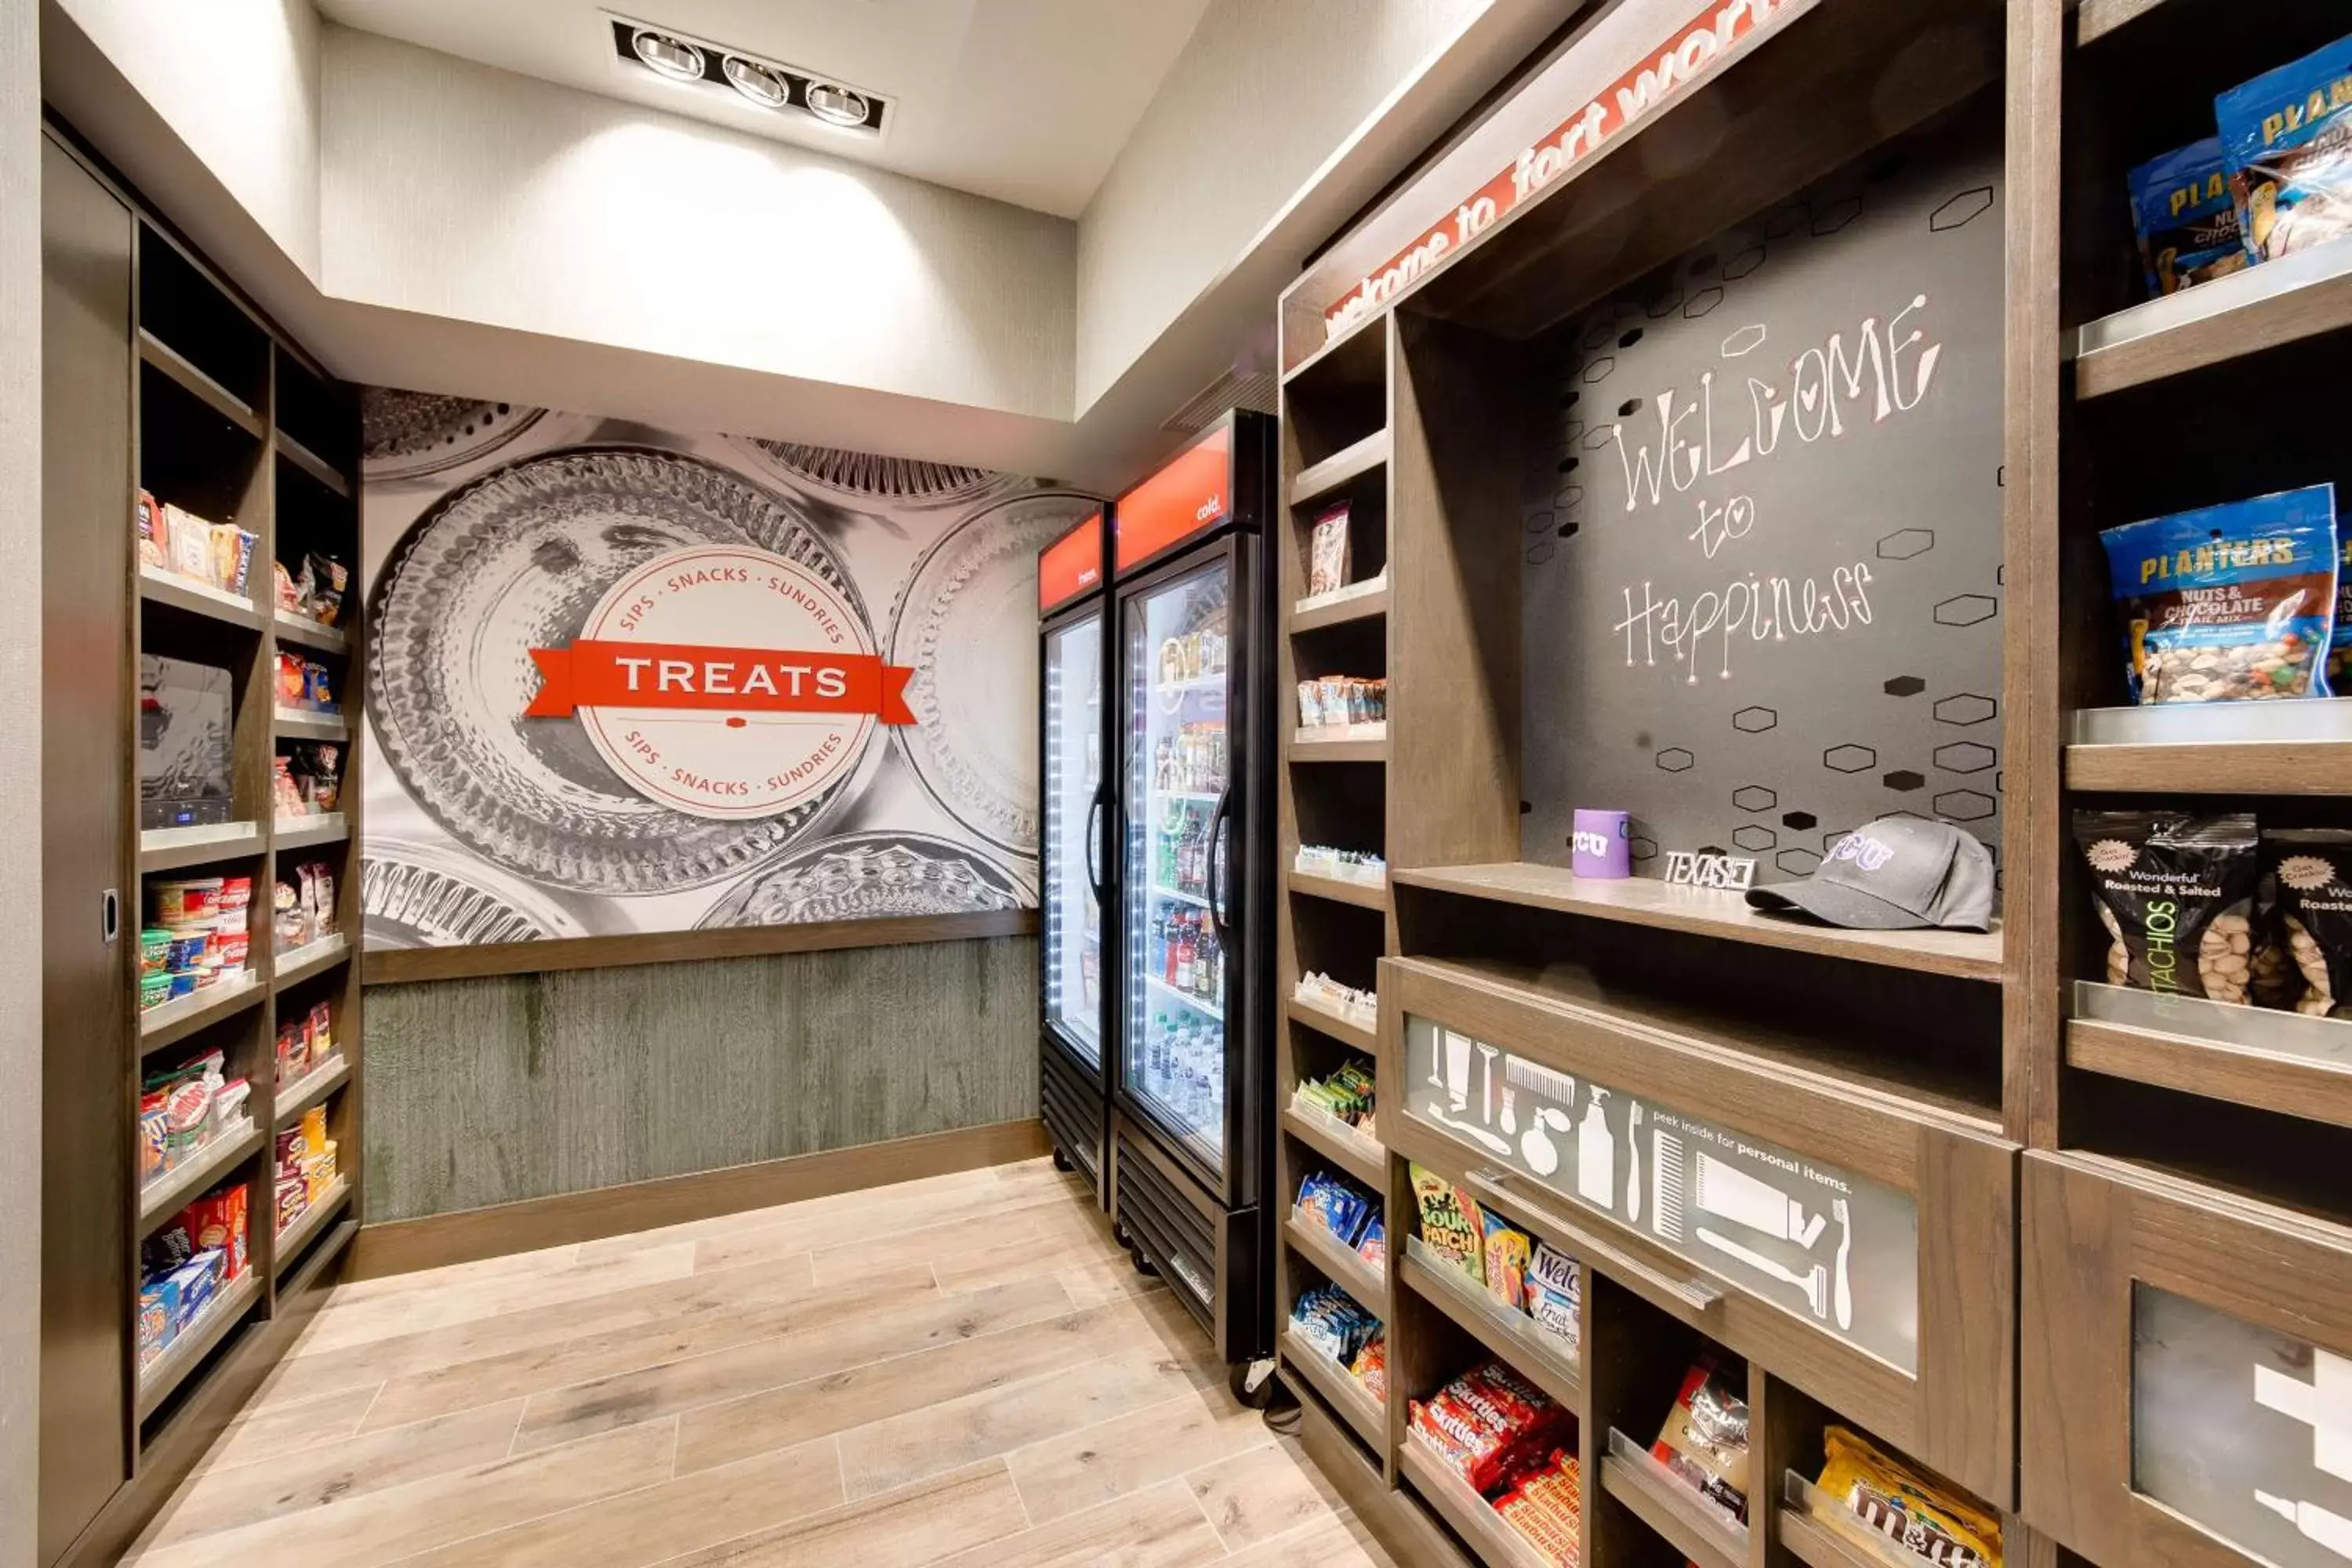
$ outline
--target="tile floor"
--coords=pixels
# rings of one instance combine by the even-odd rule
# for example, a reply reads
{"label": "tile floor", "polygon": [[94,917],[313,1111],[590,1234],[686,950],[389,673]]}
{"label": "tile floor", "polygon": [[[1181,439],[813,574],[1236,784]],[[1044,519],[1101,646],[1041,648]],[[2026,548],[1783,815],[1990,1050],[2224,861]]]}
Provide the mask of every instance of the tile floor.
{"label": "tile floor", "polygon": [[144,1568],[205,1565],[535,1564],[854,1564],[856,1568],[1013,1568],[1392,1565],[1297,1452],[1232,1400],[1202,1334],[1163,1289],[1136,1273],[1076,1184],[1038,1160],[338,1289],[285,1362],[125,1559]]}

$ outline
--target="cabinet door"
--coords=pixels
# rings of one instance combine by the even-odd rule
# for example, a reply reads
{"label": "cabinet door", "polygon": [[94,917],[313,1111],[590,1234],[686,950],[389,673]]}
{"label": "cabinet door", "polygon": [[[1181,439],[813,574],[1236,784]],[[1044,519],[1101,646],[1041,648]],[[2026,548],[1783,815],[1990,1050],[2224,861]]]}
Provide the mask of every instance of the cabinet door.
{"label": "cabinet door", "polygon": [[131,994],[125,954],[136,933],[108,938],[101,906],[110,889],[119,900],[118,931],[137,919],[137,887],[128,885],[131,375],[132,215],[66,151],[43,141],[43,1136],[39,1562],[54,1563],[130,1476],[130,1311],[128,1209]]}
{"label": "cabinet door", "polygon": [[2021,1510],[2027,1521],[2092,1561],[2122,1568],[2336,1568],[2352,1558],[2352,1229],[2206,1187],[2148,1167],[2084,1154],[2034,1152],[2025,1157],[2022,1183]]}

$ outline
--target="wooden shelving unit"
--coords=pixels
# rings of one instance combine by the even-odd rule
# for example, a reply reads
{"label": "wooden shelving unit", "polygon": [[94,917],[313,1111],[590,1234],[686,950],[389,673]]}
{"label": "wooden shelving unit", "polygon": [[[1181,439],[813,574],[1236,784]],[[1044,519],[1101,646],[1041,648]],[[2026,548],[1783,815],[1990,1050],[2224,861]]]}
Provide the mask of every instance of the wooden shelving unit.
{"label": "wooden shelving unit", "polygon": [[[1430,163],[1314,261],[1282,300],[1286,602],[1304,598],[1309,529],[1327,508],[1346,500],[1355,541],[1376,521],[1381,589],[1291,614],[1279,689],[1321,675],[1380,675],[1388,684],[1387,727],[1376,742],[1292,735],[1283,774],[1281,864],[1304,842],[1381,852],[1391,870],[1379,895],[1292,873],[1282,885],[1276,980],[1284,996],[1308,972],[1380,993],[1376,1031],[1286,1000],[1274,1094],[1360,1052],[1374,1057],[1383,1182],[1369,1181],[1368,1152],[1306,1116],[1282,1118],[1276,1149],[1285,1201],[1317,1170],[1341,1173],[1380,1193],[1390,1264],[1377,1286],[1329,1258],[1324,1238],[1285,1230],[1276,1264],[1281,1313],[1311,1284],[1334,1279],[1385,1321],[1391,1398],[1377,1433],[1351,1379],[1287,1352],[1310,1454],[1400,1561],[1523,1567],[1534,1553],[1503,1519],[1409,1436],[1406,1407],[1488,1356],[1514,1368],[1577,1415],[1587,1568],[1692,1561],[1715,1568],[1780,1564],[1836,1538],[1783,1510],[1771,1477],[1820,1471],[1826,1427],[1841,1422],[1903,1451],[2003,1513],[2011,1561],[2052,1568],[2063,1556],[2017,1512],[2013,1255],[2019,1159],[2034,1110],[2032,1052],[2056,1059],[2058,1013],[2028,994],[2029,952],[2052,936],[2022,889],[2059,874],[2056,784],[2065,749],[2053,709],[2021,715],[2023,666],[2054,647],[2054,626],[2012,585],[2004,633],[2006,919],[1987,933],[1844,930],[1760,914],[1739,895],[1585,879],[1529,858],[1521,840],[1523,489],[1529,474],[1573,468],[1530,426],[1564,396],[1532,353],[1563,321],[1732,226],[1945,116],[1990,115],[2036,25],[2073,49],[2061,1],[1945,0],[1896,16],[1860,0],[1779,6],[1759,35],[1700,53],[1674,112],[1634,121],[1477,237],[1327,334],[1324,316],[1526,150],[1544,145],[1618,69],[1579,63],[1594,35],[1574,27]],[[1916,1216],[1918,1323],[1909,1365],[1854,1343],[1824,1271],[1776,1288],[1690,1231],[1734,1229],[1701,1208],[1679,1251],[1649,1226],[1581,1197],[1575,1169],[1519,1163],[1535,1086],[1572,1083],[1898,1194]],[[1582,1334],[1570,1345],[1421,1251],[1410,1167],[1418,1163],[1577,1262]],[[1646,1455],[1688,1365],[1707,1358],[1746,1390],[1753,1435],[1748,1524],[1728,1527]],[[1413,1028],[1466,1036],[1486,1058],[1486,1099],[1432,1100],[1433,1058],[1407,1059]],[[1896,114],[1864,108],[1854,84],[1887,79],[1927,29],[1940,37],[1938,68]],[[2019,584],[2030,468],[2013,430],[2000,531]],[[1666,48],[1688,29],[1687,8],[1634,1],[1604,13],[1619,37],[1648,20]],[[2011,138],[2011,232],[2042,222],[2030,146]],[[2011,287],[2011,381],[2026,369],[2016,345],[2049,300]],[[2042,347],[2053,411],[2065,343],[2052,315]],[[2084,0],[2124,48],[2129,0]],[[1517,1121],[1496,1121],[1499,1062],[1517,1071]],[[1635,1438],[1638,1458],[1611,1455],[1612,1430]],[[1957,1274],[1937,1258],[1995,1260]]]}
{"label": "wooden shelving unit", "polygon": [[[72,1122],[91,1131],[92,1162],[121,1168],[90,1179],[79,1201],[90,1228],[68,1241],[74,1268],[108,1282],[83,1294],[92,1310],[104,1296],[119,1319],[121,1362],[100,1377],[85,1343],[72,1365],[92,1374],[87,1386],[44,1391],[79,1419],[68,1565],[116,1561],[314,1310],[357,1226],[364,1154],[360,1107],[364,1031],[352,943],[359,923],[360,760],[353,743],[363,687],[360,632],[357,400],[56,126],[45,150],[57,191],[85,201],[76,268],[110,244],[125,281],[117,387],[93,390],[93,409],[120,394],[127,449],[93,424],[84,472],[104,474],[107,513],[121,520],[123,684],[135,699],[149,655],[226,670],[231,691],[229,823],[142,830],[138,708],[115,742],[123,858],[103,879],[121,890],[121,936],[107,955],[125,1028],[118,1058],[93,1063]],[[247,1188],[247,1267],[148,1365],[135,1364],[142,1245],[192,1199],[235,1183]],[[157,880],[213,874],[251,878],[247,974],[142,1012],[137,1005],[142,926]],[[152,1184],[139,1181],[137,1109],[142,1080],[215,1051],[250,1086],[246,1127],[197,1150]],[[139,489],[214,523],[233,523],[256,536],[243,596],[138,563],[131,524]],[[273,1226],[274,1134],[319,1104],[338,1147],[341,1184],[284,1236]],[[271,793],[273,758],[289,740],[316,736],[341,743],[341,812],[330,821],[279,825]],[[331,868],[338,935],[289,953],[273,941],[272,887],[310,860]],[[271,564],[297,573],[310,552],[334,556],[353,571],[341,626],[328,628],[277,610]],[[281,722],[271,707],[280,647],[325,662],[344,707],[330,724]],[[324,1004],[331,1015],[337,1057],[329,1068],[281,1088],[275,1080],[277,1030]],[[83,362],[105,358],[87,342],[59,349]]]}

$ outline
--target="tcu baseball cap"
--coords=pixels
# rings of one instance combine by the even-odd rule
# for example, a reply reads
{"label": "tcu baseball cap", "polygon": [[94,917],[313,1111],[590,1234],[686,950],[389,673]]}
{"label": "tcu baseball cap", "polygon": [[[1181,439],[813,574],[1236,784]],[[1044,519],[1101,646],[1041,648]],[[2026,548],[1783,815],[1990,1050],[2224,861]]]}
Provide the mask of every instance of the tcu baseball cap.
{"label": "tcu baseball cap", "polygon": [[1990,852],[1975,837],[1948,824],[1906,816],[1883,818],[1844,835],[1810,878],[1748,891],[1749,906],[1773,911],[1799,910],[1837,926],[1870,930],[1936,928],[1989,931],[1994,899],[1994,868]]}

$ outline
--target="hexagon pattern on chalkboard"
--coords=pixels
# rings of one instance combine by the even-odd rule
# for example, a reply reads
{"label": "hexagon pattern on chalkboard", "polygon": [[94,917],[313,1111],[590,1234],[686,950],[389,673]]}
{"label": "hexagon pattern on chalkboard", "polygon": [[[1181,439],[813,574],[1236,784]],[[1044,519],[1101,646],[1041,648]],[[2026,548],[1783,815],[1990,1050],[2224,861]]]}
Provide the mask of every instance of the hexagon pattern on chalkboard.
{"label": "hexagon pattern on chalkboard", "polygon": [[1769,864],[1768,879],[1809,875],[1845,827],[1806,846],[1822,823],[1933,814],[1998,847],[2000,830],[2000,431],[2002,245],[2000,120],[1994,113],[1900,143],[1696,248],[1538,341],[1559,402],[1549,443],[1521,488],[1528,542],[1522,582],[1524,844],[1528,858],[1559,862],[1575,805],[1622,805],[1634,814],[1634,859],[1648,870],[1664,850],[1730,845]]}

